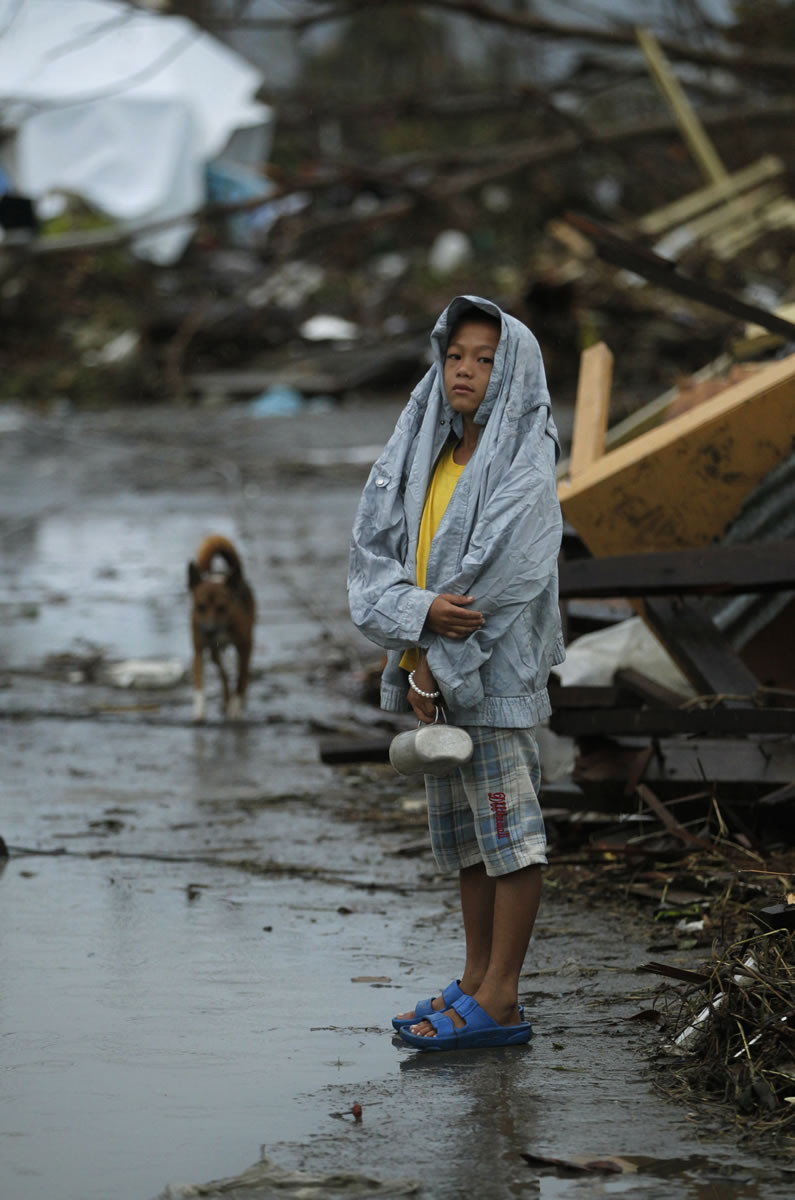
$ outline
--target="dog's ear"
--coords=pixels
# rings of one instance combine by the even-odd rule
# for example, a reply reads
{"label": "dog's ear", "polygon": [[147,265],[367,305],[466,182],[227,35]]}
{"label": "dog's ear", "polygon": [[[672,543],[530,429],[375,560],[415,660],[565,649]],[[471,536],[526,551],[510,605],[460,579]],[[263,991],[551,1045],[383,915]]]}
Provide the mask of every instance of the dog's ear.
{"label": "dog's ear", "polygon": [[201,574],[200,570],[195,562],[191,561],[188,565],[187,577],[189,590],[194,590],[201,580]]}
{"label": "dog's ear", "polygon": [[242,572],[239,566],[232,566],[226,577],[225,583],[228,588],[233,591],[238,591],[241,587],[243,579]]}

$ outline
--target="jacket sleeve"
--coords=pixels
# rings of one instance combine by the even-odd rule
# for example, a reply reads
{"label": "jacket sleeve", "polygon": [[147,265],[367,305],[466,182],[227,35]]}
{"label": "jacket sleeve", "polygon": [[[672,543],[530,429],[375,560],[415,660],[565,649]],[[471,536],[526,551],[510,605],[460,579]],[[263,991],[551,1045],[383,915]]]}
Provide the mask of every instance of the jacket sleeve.
{"label": "jacket sleeve", "polygon": [[438,590],[474,596],[472,607],[481,611],[486,619],[483,628],[462,641],[443,637],[431,638],[428,648],[428,663],[446,699],[462,707],[476,706],[484,696],[480,672],[495,646],[531,601],[548,587],[556,575],[562,528],[555,478],[555,444],[541,420],[537,420],[477,521],[459,572]]}
{"label": "jacket sleeve", "polygon": [[367,638],[385,649],[398,649],[427,643],[429,635],[422,633],[426,615],[436,594],[418,587],[411,571],[407,569],[408,540],[401,475],[407,459],[407,427],[411,414],[407,409],[399,421],[394,434],[371,472],[363,492],[354,522],[350,548],[348,575],[348,597],[352,620]]}

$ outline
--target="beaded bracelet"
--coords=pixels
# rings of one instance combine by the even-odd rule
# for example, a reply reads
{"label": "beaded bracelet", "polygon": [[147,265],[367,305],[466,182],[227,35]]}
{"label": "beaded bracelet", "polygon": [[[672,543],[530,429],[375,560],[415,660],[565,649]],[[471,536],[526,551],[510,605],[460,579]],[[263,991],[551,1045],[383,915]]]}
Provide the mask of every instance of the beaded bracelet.
{"label": "beaded bracelet", "polygon": [[419,688],[414,681],[414,671],[409,672],[408,681],[411,688],[413,690],[420,696],[427,699],[435,699],[441,697],[441,692],[438,690],[431,692],[425,691]]}

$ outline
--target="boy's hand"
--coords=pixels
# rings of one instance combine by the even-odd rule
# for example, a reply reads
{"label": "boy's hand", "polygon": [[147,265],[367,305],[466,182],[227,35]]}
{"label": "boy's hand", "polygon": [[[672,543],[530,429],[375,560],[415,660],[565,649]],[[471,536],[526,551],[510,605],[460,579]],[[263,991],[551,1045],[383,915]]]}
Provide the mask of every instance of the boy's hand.
{"label": "boy's hand", "polygon": [[426,618],[426,625],[433,633],[452,638],[462,638],[467,637],[485,624],[483,614],[477,610],[466,608],[473,602],[473,597],[450,594],[439,594],[432,603]]}
{"label": "boy's hand", "polygon": [[[407,695],[408,701],[418,719],[425,723],[434,723],[436,716],[436,708],[440,701],[428,699],[419,695],[414,689],[410,687]],[[427,692],[433,692],[437,690],[437,684],[424,656],[423,655],[414,671],[414,679],[418,687]]]}

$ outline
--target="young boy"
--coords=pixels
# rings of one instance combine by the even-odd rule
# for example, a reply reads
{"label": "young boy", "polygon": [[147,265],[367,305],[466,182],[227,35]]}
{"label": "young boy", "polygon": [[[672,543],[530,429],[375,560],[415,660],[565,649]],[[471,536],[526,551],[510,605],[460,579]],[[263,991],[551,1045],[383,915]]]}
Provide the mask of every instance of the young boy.
{"label": "young boy", "polygon": [[542,864],[546,864],[544,827],[538,800],[540,771],[533,727],[550,713],[546,684],[550,669],[564,659],[557,590],[557,560],[562,532],[554,472],[559,450],[538,344],[528,329],[488,300],[464,295],[453,300],[433,329],[434,364],[414,391],[365,486],[353,528],[348,584],[352,620],[371,640],[388,651],[381,687],[382,708],[391,711],[413,710],[420,721],[433,722],[436,704],[443,703],[450,722],[468,729],[475,745],[472,762],[443,778],[425,777],[432,850],[440,871],[458,871],[465,940],[464,972],[440,994],[392,1020],[403,1041],[423,1051],[525,1043],[533,1032],[518,1006],[518,982],[540,899]]}

